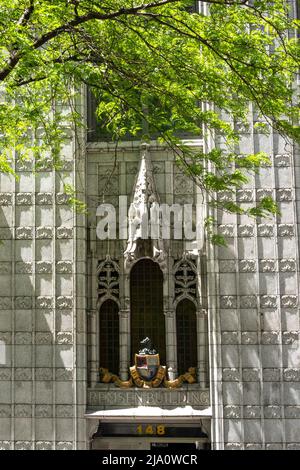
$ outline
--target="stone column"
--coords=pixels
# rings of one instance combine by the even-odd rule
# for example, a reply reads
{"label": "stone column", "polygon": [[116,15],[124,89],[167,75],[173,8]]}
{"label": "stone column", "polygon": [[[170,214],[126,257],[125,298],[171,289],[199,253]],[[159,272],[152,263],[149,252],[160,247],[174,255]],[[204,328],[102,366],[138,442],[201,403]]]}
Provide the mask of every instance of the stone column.
{"label": "stone column", "polygon": [[99,373],[97,347],[97,336],[98,332],[97,323],[97,310],[89,310],[88,315],[90,322],[90,330],[89,334],[90,338],[90,373],[91,387],[95,386],[99,379]]}
{"label": "stone column", "polygon": [[206,378],[207,360],[206,356],[207,346],[207,335],[206,322],[207,314],[206,310],[202,309],[196,312],[197,320],[197,375],[199,384],[201,388],[205,388],[206,384]]}
{"label": "stone column", "polygon": [[169,309],[164,311],[165,318],[166,340],[166,362],[168,374],[170,380],[174,380],[177,376],[177,352],[176,329],[176,322],[175,311]]}
{"label": "stone column", "polygon": [[120,309],[119,314],[119,333],[120,349],[119,347],[120,353],[120,368],[119,373],[121,380],[128,380],[128,374],[130,363],[129,365],[130,349],[130,309]]}

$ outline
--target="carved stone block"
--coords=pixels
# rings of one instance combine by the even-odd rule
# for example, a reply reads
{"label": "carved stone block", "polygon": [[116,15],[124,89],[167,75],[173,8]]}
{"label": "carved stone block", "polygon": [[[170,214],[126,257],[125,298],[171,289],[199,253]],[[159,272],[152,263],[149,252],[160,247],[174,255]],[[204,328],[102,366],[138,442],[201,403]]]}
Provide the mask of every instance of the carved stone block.
{"label": "carved stone block", "polygon": [[12,446],[11,442],[7,441],[0,441],[0,451],[5,450],[11,450],[11,444]]}
{"label": "carved stone block", "polygon": [[278,225],[278,236],[283,237],[293,237],[294,235],[294,226],[291,224],[282,224]]}
{"label": "carved stone block", "polygon": [[261,408],[260,406],[252,405],[248,405],[244,407],[244,418],[251,419],[256,419],[261,417]]}
{"label": "carved stone block", "polygon": [[252,202],[253,200],[253,190],[251,189],[246,189],[242,190],[237,190],[236,197],[238,202]]}
{"label": "carved stone block", "polygon": [[263,332],[262,333],[262,344],[279,344],[280,340],[280,333],[277,331],[265,331]]}
{"label": "carved stone block", "polygon": [[236,308],[236,297],[234,296],[220,296],[220,302],[221,308],[227,309],[232,308]]}
{"label": "carved stone block", "polygon": [[69,296],[60,296],[56,298],[56,307],[59,309],[69,309],[73,307],[73,298]]}
{"label": "carved stone block", "polygon": [[0,206],[5,206],[12,205],[12,201],[13,201],[11,193],[0,193]]}
{"label": "carved stone block", "polygon": [[256,264],[256,260],[240,260],[239,263],[239,271],[242,272],[256,272],[257,267]]}
{"label": "carved stone block", "polygon": [[60,418],[72,418],[74,414],[74,409],[72,405],[56,405],[56,416]]}
{"label": "carved stone block", "polygon": [[259,260],[259,270],[262,272],[272,272],[276,271],[276,260],[270,259],[262,259],[264,260]]}
{"label": "carved stone block", "polygon": [[56,237],[59,239],[68,239],[73,238],[73,228],[65,227],[61,226],[63,227],[57,227],[56,232]]}
{"label": "carved stone block", "polygon": [[225,418],[234,419],[239,419],[241,416],[241,411],[239,406],[233,405],[228,405],[224,406],[224,416]]}
{"label": "carved stone block", "polygon": [[234,368],[224,368],[222,372],[223,380],[223,381],[238,382],[240,381],[240,374],[238,369]]}
{"label": "carved stone block", "polygon": [[15,344],[20,344],[18,345],[27,344],[31,344],[32,342],[32,334],[28,332],[17,332],[15,335]]}
{"label": "carved stone block", "polygon": [[223,202],[228,202],[233,200],[233,196],[232,192],[228,191],[219,191],[218,194],[218,201]]}
{"label": "carved stone block", "polygon": [[32,273],[33,269],[32,268],[32,263],[30,262],[16,262],[15,267],[16,273],[21,274],[28,274]]}
{"label": "carved stone block", "polygon": [[220,272],[224,273],[225,272],[235,272],[236,268],[236,264],[235,260],[223,260],[219,261],[219,268]]}
{"label": "carved stone block", "polygon": [[56,340],[57,344],[72,344],[73,342],[73,336],[72,332],[67,332],[61,331],[63,332],[58,332],[56,335]]}
{"label": "carved stone block", "polygon": [[263,369],[263,380],[266,382],[276,382],[280,381],[280,369],[276,368],[267,368]]}
{"label": "carved stone block", "polygon": [[38,450],[52,450],[53,448],[53,443],[49,441],[36,441],[35,445],[35,449]]}
{"label": "carved stone block", "polygon": [[289,167],[291,163],[291,156],[288,154],[279,154],[274,156],[274,162],[275,166],[282,167]]}
{"label": "carved stone block", "polygon": [[57,368],[56,371],[56,381],[68,381],[73,379],[73,369],[63,368]]}
{"label": "carved stone block", "polygon": [[221,235],[229,237],[234,237],[234,225],[230,224],[226,224],[224,225],[219,225],[218,228],[218,233]]}
{"label": "carved stone block", "polygon": [[11,297],[0,297],[0,310],[7,310],[11,309],[12,305],[12,301]]}
{"label": "carved stone block", "polygon": [[230,331],[224,331],[226,332],[222,332],[222,344],[239,344],[239,337],[238,332]]}
{"label": "carved stone block", "polygon": [[56,264],[56,272],[59,273],[63,274],[68,273],[72,273],[73,265],[74,264],[70,261],[58,261]]}
{"label": "carved stone block", "polygon": [[8,368],[1,367],[0,370],[0,380],[3,381],[7,381],[11,380],[11,370],[12,369]]}
{"label": "carved stone block", "polygon": [[293,197],[293,193],[292,189],[286,188],[282,189],[278,189],[277,192],[277,201],[281,202],[292,201]]}
{"label": "carved stone block", "polygon": [[242,339],[242,344],[258,344],[258,339],[257,334],[256,332],[252,332],[246,331],[241,333],[243,334],[241,335]]}
{"label": "carved stone block", "polygon": [[273,237],[274,235],[274,225],[268,224],[259,224],[257,227],[257,235],[263,237]]}
{"label": "carved stone block", "polygon": [[243,371],[243,380],[246,382],[256,382],[260,380],[260,373],[259,369],[255,368],[244,368]]}
{"label": "carved stone block", "polygon": [[36,196],[36,204],[39,205],[51,205],[53,202],[53,197],[52,193],[37,193]]}
{"label": "carved stone block", "polygon": [[36,238],[39,239],[52,239],[53,235],[53,228],[51,227],[41,226],[43,227],[37,227],[36,230]]}
{"label": "carved stone block", "polygon": [[260,298],[260,304],[261,308],[275,308],[277,305],[277,296],[273,295],[261,295]]}
{"label": "carved stone block", "polygon": [[256,296],[252,295],[248,295],[250,296],[240,296],[240,304],[241,308],[256,308],[257,306],[257,300]]}
{"label": "carved stone block", "polygon": [[259,189],[256,191],[256,195],[257,201],[261,201],[264,198],[269,197],[273,197],[273,190],[271,189]]}
{"label": "carved stone block", "polygon": [[49,368],[36,368],[35,371],[35,379],[39,381],[52,381],[53,379],[53,369]]}
{"label": "carved stone block", "polygon": [[32,370],[29,368],[16,368],[15,371],[15,380],[24,381],[30,381],[32,378]]}
{"label": "carved stone block", "polygon": [[300,369],[298,368],[285,368],[283,372],[283,377],[284,381],[291,382],[296,382],[300,381]]}
{"label": "carved stone block", "polygon": [[300,406],[286,406],[284,411],[285,415],[285,418],[292,419],[290,418],[295,419],[293,418],[299,419],[300,417]]}
{"label": "carved stone block", "polygon": [[7,404],[0,404],[0,418],[7,418],[11,417],[11,405]]}
{"label": "carved stone block", "polygon": [[33,228],[31,227],[17,227],[15,230],[15,238],[18,239],[25,240],[34,238],[33,237]]}
{"label": "carved stone block", "polygon": [[56,443],[56,450],[72,450],[73,448],[73,443],[71,442],[61,441]]}
{"label": "carved stone block", "polygon": [[16,196],[16,204],[19,205],[32,205],[33,201],[33,197],[32,193],[17,193]]}
{"label": "carved stone block", "polygon": [[38,345],[45,345],[52,344],[52,333],[48,332],[36,332],[35,335],[35,343]]}
{"label": "carved stone block", "polygon": [[6,228],[0,228],[0,240],[10,240],[12,237],[12,229],[8,227],[4,227]]}
{"label": "carved stone block", "polygon": [[51,405],[41,404],[35,406],[35,416],[39,417],[46,418],[52,417],[52,407]]}
{"label": "carved stone block", "polygon": [[15,307],[18,309],[31,309],[32,307],[32,298],[28,296],[19,296],[15,298]]}
{"label": "carved stone block", "polygon": [[277,405],[269,405],[264,407],[264,417],[268,419],[280,419],[281,417],[281,407]]}
{"label": "carved stone block", "polygon": [[299,341],[299,331],[284,331],[282,334],[282,340],[283,344],[285,344],[289,345]]}
{"label": "carved stone block", "polygon": [[284,307],[293,308],[297,307],[298,303],[298,297],[295,295],[283,295],[281,298],[281,306]]}
{"label": "carved stone block", "polygon": [[38,296],[36,299],[35,304],[37,309],[45,309],[52,308],[53,306],[53,299],[52,297]]}
{"label": "carved stone block", "polygon": [[253,237],[254,235],[254,225],[246,224],[242,225],[239,225],[238,228],[238,236],[241,237]]}
{"label": "carved stone block", "polygon": [[32,413],[31,405],[25,404],[16,404],[15,406],[14,413],[15,417],[23,418],[27,417],[31,417]]}
{"label": "carved stone block", "polygon": [[14,449],[17,450],[32,450],[32,446],[33,446],[32,442],[28,441],[16,441],[15,444]]}

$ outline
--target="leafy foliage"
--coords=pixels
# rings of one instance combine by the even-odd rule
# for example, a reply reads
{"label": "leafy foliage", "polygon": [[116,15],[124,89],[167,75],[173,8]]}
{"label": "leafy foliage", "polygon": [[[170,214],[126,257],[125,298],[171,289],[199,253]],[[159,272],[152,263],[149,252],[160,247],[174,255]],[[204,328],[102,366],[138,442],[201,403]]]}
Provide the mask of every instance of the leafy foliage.
{"label": "leafy foliage", "polygon": [[[81,118],[74,104],[78,90],[84,84],[90,88],[99,102],[97,112],[115,141],[127,134],[138,135],[146,141],[154,132],[161,142],[172,148],[184,170],[205,191],[209,193],[211,204],[232,212],[243,213],[241,206],[233,201],[222,203],[215,198],[215,193],[221,190],[233,192],[244,184],[251,172],[257,172],[261,166],[268,164],[268,156],[262,153],[242,156],[238,150],[239,126],[249,127],[249,102],[254,104],[258,118],[255,132],[268,133],[271,128],[288,138],[300,141],[299,118],[299,99],[295,78],[298,71],[300,54],[298,37],[299,23],[290,12],[290,4],[285,0],[210,0],[200,3],[200,12],[192,14],[189,7],[195,2],[188,0],[157,0],[141,3],[137,0],[12,0],[8,1],[0,0],[0,76],[2,95],[0,106],[0,124],[1,144],[0,171],[12,172],[11,163],[14,151],[22,158],[34,157],[37,163],[46,156],[51,157],[53,165],[58,165],[61,145],[66,137],[66,127],[80,125]],[[216,143],[203,152],[194,151],[177,137],[179,131],[190,132]],[[249,216],[262,216],[277,211],[273,202],[267,200],[247,211]]]}

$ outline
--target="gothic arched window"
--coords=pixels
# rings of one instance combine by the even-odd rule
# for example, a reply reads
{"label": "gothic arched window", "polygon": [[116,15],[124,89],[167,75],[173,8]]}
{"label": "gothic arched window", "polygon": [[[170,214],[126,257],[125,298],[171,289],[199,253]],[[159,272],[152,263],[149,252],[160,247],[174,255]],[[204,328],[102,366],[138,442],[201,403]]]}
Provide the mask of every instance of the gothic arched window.
{"label": "gothic arched window", "polygon": [[183,299],[178,304],[176,310],[176,320],[177,342],[177,351],[178,375],[183,374],[187,371],[189,367],[197,367],[197,333],[196,310],[194,303],[188,299]]}
{"label": "gothic arched window", "polygon": [[111,372],[115,374],[119,374],[119,321],[118,306],[115,301],[108,299],[101,305],[99,314],[100,318],[99,324],[100,334],[100,367],[107,368]]}
{"label": "gothic arched window", "polygon": [[139,342],[147,336],[152,340],[153,345],[157,350],[160,355],[161,364],[165,364],[166,358],[165,327],[165,318],[163,312],[163,276],[158,264],[149,259],[142,259],[133,266],[130,276],[131,312],[131,356],[133,359],[135,353],[137,353],[140,347]]}

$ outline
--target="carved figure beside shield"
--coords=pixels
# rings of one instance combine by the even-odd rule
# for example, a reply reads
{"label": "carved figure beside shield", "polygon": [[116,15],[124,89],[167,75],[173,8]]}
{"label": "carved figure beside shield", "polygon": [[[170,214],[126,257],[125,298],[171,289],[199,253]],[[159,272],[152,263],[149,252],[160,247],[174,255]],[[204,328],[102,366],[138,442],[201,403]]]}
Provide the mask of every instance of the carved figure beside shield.
{"label": "carved figure beside shield", "polygon": [[137,371],[141,378],[147,381],[151,381],[156,375],[159,369],[160,365],[160,359],[159,355],[153,347],[150,339],[148,337],[143,340],[140,343],[142,347],[139,351],[139,353],[135,355],[135,366]]}

